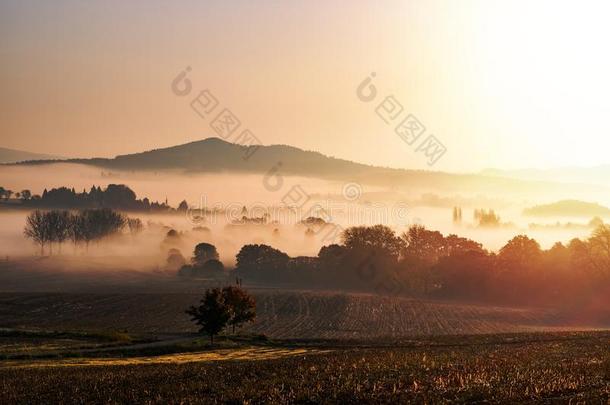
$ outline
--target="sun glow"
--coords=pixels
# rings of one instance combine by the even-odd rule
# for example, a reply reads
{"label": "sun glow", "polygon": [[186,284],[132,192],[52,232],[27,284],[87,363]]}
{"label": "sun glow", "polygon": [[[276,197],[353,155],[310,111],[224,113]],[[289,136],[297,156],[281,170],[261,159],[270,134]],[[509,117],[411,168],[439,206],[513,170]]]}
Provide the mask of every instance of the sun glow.
{"label": "sun glow", "polygon": [[531,159],[534,152],[538,157],[536,165],[540,167],[574,164],[585,165],[602,163],[608,154],[610,123],[607,118],[610,112],[610,105],[607,100],[610,89],[610,54],[605,50],[610,31],[607,21],[610,5],[606,2],[555,2],[551,1],[519,2],[480,2],[476,19],[475,42],[477,81],[481,99],[489,101],[489,113],[495,117],[500,137],[503,147],[508,147],[516,156],[526,156]]}

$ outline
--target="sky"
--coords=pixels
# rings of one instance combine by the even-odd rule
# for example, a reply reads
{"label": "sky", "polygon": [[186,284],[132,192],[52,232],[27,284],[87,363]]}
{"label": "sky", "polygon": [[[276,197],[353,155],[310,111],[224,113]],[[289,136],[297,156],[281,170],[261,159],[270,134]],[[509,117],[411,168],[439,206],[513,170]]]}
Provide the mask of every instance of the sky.
{"label": "sky", "polygon": [[[237,131],[248,129],[264,144],[288,144],[333,156],[383,166],[465,172],[490,168],[546,168],[564,166],[589,166],[607,163],[610,129],[610,53],[606,50],[610,31],[608,2],[518,1],[477,0],[365,1],[154,1],[1,1],[0,8],[0,146],[72,157],[107,157],[185,143],[217,135],[210,125],[218,112],[227,107],[241,123]],[[426,130],[413,144],[408,144],[395,133],[396,126],[411,113]],[[417,145],[432,134],[447,150],[432,166]],[[207,89],[219,103],[209,116],[200,117],[191,107],[191,101]],[[171,83],[187,67],[192,90],[186,95],[176,95]],[[375,99],[363,102],[356,91],[359,85],[374,72]],[[383,115],[388,96],[403,106]]]}

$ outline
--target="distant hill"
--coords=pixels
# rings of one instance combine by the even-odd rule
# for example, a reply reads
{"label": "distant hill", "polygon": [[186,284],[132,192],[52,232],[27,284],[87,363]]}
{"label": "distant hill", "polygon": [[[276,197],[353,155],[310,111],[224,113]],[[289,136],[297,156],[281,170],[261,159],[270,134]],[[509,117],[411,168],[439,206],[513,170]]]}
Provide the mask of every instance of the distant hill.
{"label": "distant hill", "polygon": [[56,156],[44,154],[34,153],[29,152],[25,151],[16,150],[5,148],[0,147],[0,164],[11,163],[24,162],[22,161],[41,160],[64,159],[64,158]]}
{"label": "distant hill", "polygon": [[[373,166],[327,156],[317,152],[304,150],[286,145],[259,146],[257,151],[216,138],[209,138],[186,144],[127,155],[120,155],[112,159],[101,158],[87,159],[70,159],[64,161],[98,166],[110,169],[135,171],[144,170],[156,171],[165,170],[177,170],[185,172],[204,173],[236,172],[241,173],[267,173],[274,167],[279,167],[279,172],[283,175],[310,177],[341,181],[358,182],[380,185],[418,188],[460,192],[469,191],[527,192],[554,191],[565,191],[567,186],[550,183],[525,181],[473,174],[456,174],[419,170],[393,169]],[[577,190],[602,191],[603,187],[579,186]],[[26,164],[43,164],[51,162],[45,160]]]}
{"label": "distant hill", "polygon": [[550,204],[540,205],[525,209],[523,212],[524,215],[529,216],[548,217],[552,216],[556,217],[560,216],[585,217],[590,218],[594,216],[610,216],[610,209],[596,203],[573,200],[563,200]]}
{"label": "distant hill", "polygon": [[481,174],[487,176],[495,176],[525,180],[548,181],[568,183],[582,183],[593,184],[610,185],[610,165],[601,165],[592,167],[566,167],[547,169],[524,169],[510,170],[488,169],[483,170]]}

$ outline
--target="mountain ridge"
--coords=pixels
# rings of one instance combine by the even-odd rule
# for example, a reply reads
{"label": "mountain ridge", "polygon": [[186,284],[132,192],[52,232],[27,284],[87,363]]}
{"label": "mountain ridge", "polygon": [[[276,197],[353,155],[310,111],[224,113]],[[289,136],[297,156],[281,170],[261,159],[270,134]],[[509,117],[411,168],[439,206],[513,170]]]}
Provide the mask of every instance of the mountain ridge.
{"label": "mountain ridge", "polygon": [[[505,191],[510,188],[519,191],[562,191],[567,184],[555,184],[550,182],[530,181],[478,174],[461,174],[433,171],[389,168],[379,167],[328,156],[316,151],[308,151],[289,145],[274,145],[250,147],[240,145],[213,137],[184,144],[129,154],[118,155],[114,158],[71,159],[57,160],[38,160],[22,162],[18,164],[36,165],[61,162],[85,164],[116,170],[145,171],[176,170],[188,173],[215,173],[226,172],[249,173],[268,173],[274,169],[283,175],[310,177],[340,181],[358,182],[388,186],[405,186],[423,189],[442,189],[448,191]],[[605,186],[584,186],[596,191],[606,190]]]}
{"label": "mountain ridge", "polygon": [[0,164],[6,164],[17,163],[25,161],[38,160],[63,159],[63,157],[56,156],[48,154],[36,153],[27,151],[19,150],[8,148],[0,147]]}
{"label": "mountain ridge", "polygon": [[527,168],[519,169],[510,169],[506,170],[500,169],[490,168],[482,170],[480,174],[488,176],[511,178],[525,180],[523,179],[546,181],[579,182],[585,182],[591,184],[607,184],[610,177],[610,164],[598,165],[588,167],[572,166],[559,167],[546,169]]}

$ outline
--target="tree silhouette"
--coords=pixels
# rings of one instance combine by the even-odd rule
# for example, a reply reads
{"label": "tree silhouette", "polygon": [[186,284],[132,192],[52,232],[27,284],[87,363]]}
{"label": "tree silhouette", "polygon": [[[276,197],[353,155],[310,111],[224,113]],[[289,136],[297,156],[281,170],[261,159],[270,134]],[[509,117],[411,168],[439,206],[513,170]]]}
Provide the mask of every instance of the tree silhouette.
{"label": "tree silhouette", "polygon": [[512,239],[503,247],[501,249],[498,256],[498,260],[505,270],[514,271],[524,271],[532,268],[541,260],[542,252],[537,241],[524,235],[518,235]]}
{"label": "tree silhouette", "polygon": [[30,199],[32,195],[31,196],[31,191],[27,189],[25,189],[21,191],[21,198],[24,200],[28,200]]}
{"label": "tree silhouette", "polygon": [[202,272],[207,273],[214,274],[218,274],[223,272],[224,270],[224,266],[222,262],[216,259],[211,259],[207,261],[201,267]]}
{"label": "tree silhouette", "polygon": [[135,235],[139,233],[143,230],[143,226],[142,221],[138,218],[128,218],[126,221],[129,231],[132,235]]}
{"label": "tree silhouette", "polygon": [[71,214],[67,211],[58,211],[54,210],[45,212],[43,216],[47,228],[49,233],[49,239],[50,251],[52,254],[52,242],[58,243],[59,250],[61,253],[61,245],[69,238],[70,232]]}
{"label": "tree silhouette", "polygon": [[348,228],[343,232],[342,237],[344,246],[349,250],[359,250],[374,251],[379,256],[384,255],[392,258],[397,259],[403,246],[402,242],[389,227],[382,225],[375,225],[373,226],[359,226]]}
{"label": "tree silhouette", "polygon": [[229,286],[222,289],[225,302],[229,307],[231,316],[228,322],[232,327],[233,335],[235,332],[235,328],[241,326],[247,322],[252,322],[255,318],[256,314],[255,309],[255,301],[253,297],[249,295],[246,291],[236,286]]}
{"label": "tree silhouette", "polygon": [[403,243],[402,257],[415,265],[422,266],[430,266],[437,262],[439,258],[445,254],[445,241],[443,235],[437,231],[431,231],[419,225],[412,226],[401,236]]}
{"label": "tree silhouette", "polygon": [[178,249],[173,248],[168,250],[168,255],[166,261],[168,269],[177,271],[186,264],[186,260],[182,254]]}
{"label": "tree silhouette", "polygon": [[26,221],[26,225],[24,230],[24,234],[27,238],[31,239],[36,243],[40,245],[41,249],[41,255],[44,255],[44,247],[46,243],[50,241],[50,232],[44,217],[44,213],[40,210],[36,210],[28,215]]}
{"label": "tree silhouette", "polygon": [[183,200],[179,205],[177,209],[177,210],[181,212],[185,212],[189,209],[188,204],[186,201],[187,200]]}
{"label": "tree silhouette", "polygon": [[249,244],[242,247],[236,256],[236,269],[238,272],[247,273],[251,276],[256,277],[264,277],[277,279],[285,274],[290,258],[287,254],[279,250],[264,244]]}
{"label": "tree silhouette", "polygon": [[82,241],[88,245],[91,241],[101,239],[121,231],[127,220],[123,215],[108,209],[93,209],[70,215],[70,211],[60,210],[42,211],[36,210],[27,217],[23,235],[41,245],[41,254],[44,254],[44,245],[49,244],[49,252],[52,253],[52,243],[58,243],[60,250],[62,243],[69,239],[73,241],[75,245]]}
{"label": "tree silhouette", "polygon": [[202,266],[209,260],[218,260],[219,255],[215,246],[208,243],[203,242],[196,245],[194,251],[194,255],[192,259],[193,265],[198,266]]}
{"label": "tree silhouette", "polygon": [[218,288],[214,288],[205,290],[204,298],[200,301],[200,305],[196,307],[192,306],[185,312],[191,316],[191,320],[201,327],[199,332],[208,334],[210,337],[210,342],[213,346],[214,340],[214,336],[221,332],[226,326],[231,317],[231,311],[229,306],[225,303],[225,299],[222,290]]}
{"label": "tree silhouette", "polygon": [[216,277],[224,274],[224,265],[219,260],[215,259],[211,259],[206,261],[201,265],[189,265],[183,266],[182,275],[189,275],[199,277]]}
{"label": "tree silhouette", "polygon": [[597,271],[606,276],[610,276],[610,225],[606,225],[602,224],[595,229],[588,241],[589,248],[588,251],[590,259]]}

